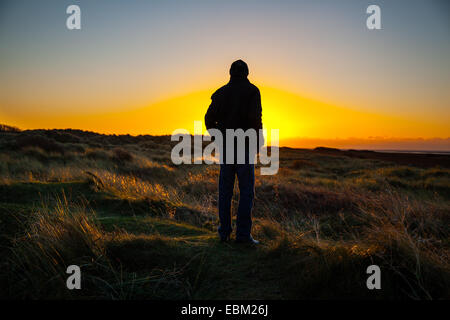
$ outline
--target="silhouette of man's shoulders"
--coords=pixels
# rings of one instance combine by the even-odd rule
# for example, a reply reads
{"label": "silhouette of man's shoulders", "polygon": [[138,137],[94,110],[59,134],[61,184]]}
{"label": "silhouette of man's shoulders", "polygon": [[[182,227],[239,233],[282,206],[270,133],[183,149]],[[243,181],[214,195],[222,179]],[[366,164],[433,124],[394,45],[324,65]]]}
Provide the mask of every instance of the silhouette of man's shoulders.
{"label": "silhouette of man's shoulders", "polygon": [[238,87],[241,88],[245,88],[249,93],[254,94],[260,94],[259,88],[250,82],[250,81],[246,80],[241,82],[236,85],[235,84],[230,82],[224,85],[218,89],[212,94],[211,99],[217,99],[224,96],[228,95],[233,89]]}

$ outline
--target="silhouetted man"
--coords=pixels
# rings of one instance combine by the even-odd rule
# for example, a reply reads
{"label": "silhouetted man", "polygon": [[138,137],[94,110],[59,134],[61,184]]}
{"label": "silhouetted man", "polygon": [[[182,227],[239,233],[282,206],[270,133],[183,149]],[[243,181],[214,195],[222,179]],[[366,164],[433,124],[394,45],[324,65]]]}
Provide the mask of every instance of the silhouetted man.
{"label": "silhouetted man", "polygon": [[235,178],[237,174],[240,194],[236,225],[236,241],[255,244],[260,243],[251,237],[252,220],[251,215],[254,197],[255,171],[254,164],[249,161],[254,155],[249,150],[249,141],[247,140],[245,146],[245,161],[242,165],[237,163],[237,153],[243,150],[237,150],[237,144],[234,145],[234,162],[227,161],[226,152],[226,129],[241,129],[245,131],[250,128],[256,130],[257,136],[257,151],[262,143],[258,140],[262,138],[258,133],[262,126],[261,116],[262,112],[260,92],[258,88],[249,82],[247,78],[249,72],[247,64],[240,59],[232,63],[230,70],[230,80],[227,84],[216,91],[211,97],[212,101],[205,116],[206,129],[219,129],[223,136],[223,147],[221,151],[221,159],[219,183],[219,215],[220,225],[218,231],[222,241],[228,241],[232,232],[231,219],[231,204],[233,193]]}

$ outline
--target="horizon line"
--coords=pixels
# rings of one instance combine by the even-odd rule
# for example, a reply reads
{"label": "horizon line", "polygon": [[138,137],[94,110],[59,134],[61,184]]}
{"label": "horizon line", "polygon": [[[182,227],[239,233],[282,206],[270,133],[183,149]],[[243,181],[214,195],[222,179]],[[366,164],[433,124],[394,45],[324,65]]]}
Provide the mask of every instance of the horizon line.
{"label": "horizon line", "polygon": [[[339,138],[292,137],[290,138],[283,138],[279,140],[278,147],[283,148],[306,149],[312,149],[320,147],[324,147],[345,150],[352,150],[391,151],[414,152],[450,152],[450,137],[434,137],[430,138],[416,137],[384,137],[380,136],[376,137],[370,136],[362,138],[355,137]],[[17,126],[4,124],[0,125],[18,130],[17,132],[36,131],[77,131],[109,136],[130,136],[134,137],[145,136],[159,137],[170,136],[173,134],[144,134],[114,133],[71,128],[21,128]],[[207,136],[207,134],[202,134],[202,136]],[[191,132],[189,135],[194,136]]]}

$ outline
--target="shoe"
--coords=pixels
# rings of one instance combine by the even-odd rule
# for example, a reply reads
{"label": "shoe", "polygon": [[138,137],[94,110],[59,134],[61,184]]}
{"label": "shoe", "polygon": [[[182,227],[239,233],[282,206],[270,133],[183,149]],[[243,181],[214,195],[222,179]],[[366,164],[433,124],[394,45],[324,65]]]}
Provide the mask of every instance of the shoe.
{"label": "shoe", "polygon": [[250,234],[249,238],[245,239],[236,239],[236,242],[239,243],[244,243],[251,244],[255,245],[260,244],[260,241],[253,239],[253,238]]}
{"label": "shoe", "polygon": [[220,241],[222,242],[226,242],[230,241],[230,236],[229,235],[227,236],[220,236]]}

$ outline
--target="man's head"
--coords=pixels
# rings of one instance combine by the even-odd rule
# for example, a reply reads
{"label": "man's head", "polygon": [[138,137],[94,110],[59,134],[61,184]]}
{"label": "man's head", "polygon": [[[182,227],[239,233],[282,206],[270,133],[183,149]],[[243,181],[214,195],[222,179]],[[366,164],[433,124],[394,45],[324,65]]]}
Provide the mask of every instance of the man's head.
{"label": "man's head", "polygon": [[247,64],[242,60],[238,60],[233,62],[230,68],[230,76],[247,77],[249,73],[249,70]]}

